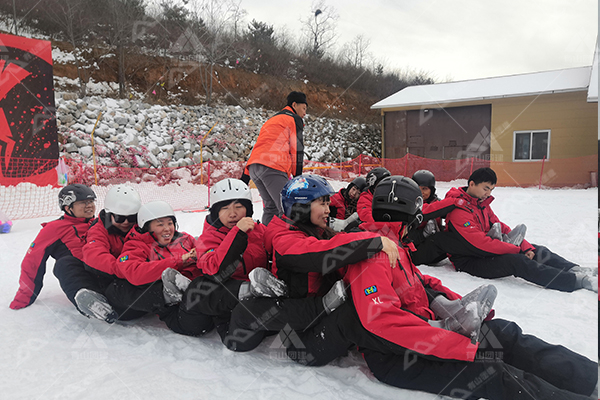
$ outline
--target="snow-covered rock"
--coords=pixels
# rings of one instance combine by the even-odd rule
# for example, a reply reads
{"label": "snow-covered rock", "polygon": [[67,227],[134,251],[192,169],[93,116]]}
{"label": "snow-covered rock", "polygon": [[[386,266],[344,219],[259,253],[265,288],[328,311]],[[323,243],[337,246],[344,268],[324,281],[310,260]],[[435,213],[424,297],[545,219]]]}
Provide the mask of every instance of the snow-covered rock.
{"label": "snow-covered rock", "polygon": [[[159,167],[173,161],[172,166],[187,165],[209,160],[222,161],[246,161],[263,123],[277,112],[248,107],[219,105],[212,107],[202,106],[171,106],[151,105],[135,100],[117,100],[101,96],[92,96],[82,99],[73,98],[66,93],[56,95],[57,117],[60,132],[67,137],[67,143],[61,147],[63,157],[75,152],[87,163],[92,162],[87,156],[88,151],[80,152],[78,148],[91,145],[89,138],[98,115],[102,114],[95,132],[95,138],[103,138],[106,142],[106,151],[113,153],[112,159],[127,160],[138,160],[135,166],[148,165]],[[306,159],[310,161],[327,162],[347,161],[363,154],[378,156],[380,151],[380,129],[378,125],[368,125],[346,120],[338,120],[308,115],[305,119],[304,142]],[[203,154],[200,158],[201,143]]]}

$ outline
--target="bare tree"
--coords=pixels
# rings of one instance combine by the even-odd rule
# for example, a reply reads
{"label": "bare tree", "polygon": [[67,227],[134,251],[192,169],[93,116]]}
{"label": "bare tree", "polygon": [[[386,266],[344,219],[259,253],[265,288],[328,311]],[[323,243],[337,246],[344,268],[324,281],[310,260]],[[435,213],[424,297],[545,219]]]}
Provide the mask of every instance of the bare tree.
{"label": "bare tree", "polygon": [[235,32],[245,11],[240,9],[241,0],[190,0],[191,18],[194,22],[192,32],[201,46],[195,46],[195,52],[198,60],[206,63],[200,72],[201,82],[206,94],[206,102],[210,105],[212,101],[213,85],[215,79],[214,68],[217,63],[225,61],[232,53],[232,46],[235,40]]}
{"label": "bare tree", "polygon": [[335,28],[338,17],[335,8],[325,4],[325,0],[314,1],[311,7],[311,16],[306,19],[301,21],[304,27],[304,33],[306,37],[306,51],[311,56],[319,59],[323,57],[329,48],[335,44],[336,38]]}
{"label": "bare tree", "polygon": [[126,89],[126,58],[125,56],[127,48],[132,45],[134,36],[134,27],[135,23],[142,20],[145,16],[145,7],[144,0],[96,0],[94,3],[95,10],[92,10],[95,14],[103,16],[98,21],[96,29],[109,46],[115,51],[117,59],[117,72],[119,88],[119,97],[124,98]]}
{"label": "bare tree", "polygon": [[358,69],[362,69],[367,62],[370,55],[368,51],[371,41],[362,34],[355,37],[352,41],[345,44],[340,52],[340,61],[344,64],[351,66]]}
{"label": "bare tree", "polygon": [[79,97],[82,98],[86,96],[86,89],[89,76],[85,71],[85,66],[81,64],[83,60],[80,56],[82,43],[86,33],[86,29],[89,22],[87,17],[88,13],[84,6],[86,5],[79,0],[51,0],[45,4],[47,16],[60,27],[66,38],[73,48],[78,76],[79,88]]}

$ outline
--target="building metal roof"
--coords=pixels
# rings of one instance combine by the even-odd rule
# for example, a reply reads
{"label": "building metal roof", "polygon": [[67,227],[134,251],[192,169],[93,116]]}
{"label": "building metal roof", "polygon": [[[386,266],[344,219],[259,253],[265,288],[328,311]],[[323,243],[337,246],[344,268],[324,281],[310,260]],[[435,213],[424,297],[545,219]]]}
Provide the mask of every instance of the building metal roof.
{"label": "building metal roof", "polygon": [[[427,106],[445,107],[452,103],[512,97],[527,96],[554,93],[580,91],[587,90],[595,75],[595,95],[597,100],[598,80],[597,68],[596,73],[592,75],[592,66],[582,67],[497,77],[436,84],[427,85],[411,86],[405,88],[371,106],[371,109],[375,109],[429,105]],[[597,53],[594,64],[597,66]],[[588,94],[588,102],[592,90]]]}

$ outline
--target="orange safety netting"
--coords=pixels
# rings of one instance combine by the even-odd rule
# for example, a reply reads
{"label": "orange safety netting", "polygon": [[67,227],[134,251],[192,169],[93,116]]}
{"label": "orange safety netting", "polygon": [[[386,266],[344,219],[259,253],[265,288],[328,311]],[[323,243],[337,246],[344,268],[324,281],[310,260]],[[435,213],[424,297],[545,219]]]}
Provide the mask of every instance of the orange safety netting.
{"label": "orange safety netting", "polygon": [[[400,159],[383,159],[362,155],[350,161],[338,163],[328,163],[305,161],[304,172],[321,175],[329,179],[341,181],[350,181],[358,176],[363,176],[374,167],[382,166],[390,170],[391,174],[410,176],[419,169],[431,170],[439,181],[447,182],[459,179],[467,179],[473,170],[483,167],[492,167],[498,175],[498,184],[509,186],[597,186],[597,155],[566,159],[553,159],[542,162],[498,162],[473,158],[458,160],[443,160],[427,159],[410,154]],[[102,209],[104,196],[111,186],[120,183],[128,183],[136,188],[144,201],[161,200],[167,201],[176,210],[196,211],[206,209],[210,204],[209,187],[224,178],[241,178],[245,162],[210,161],[182,167],[138,168],[111,166],[97,166],[65,160],[68,170],[68,182],[90,185],[98,196],[97,209]],[[4,176],[0,188],[0,209],[12,219],[18,219],[57,215],[61,214],[57,204],[58,187],[57,170],[51,167],[57,164],[56,160],[21,160],[12,166],[10,177]],[[32,171],[42,172],[32,176]]]}

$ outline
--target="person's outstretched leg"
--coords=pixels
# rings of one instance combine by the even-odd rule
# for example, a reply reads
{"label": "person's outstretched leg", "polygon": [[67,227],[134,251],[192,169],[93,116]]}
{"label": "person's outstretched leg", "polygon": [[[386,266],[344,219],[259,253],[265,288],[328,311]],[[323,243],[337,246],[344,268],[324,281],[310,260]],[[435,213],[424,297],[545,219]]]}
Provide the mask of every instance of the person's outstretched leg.
{"label": "person's outstretched leg", "polygon": [[387,354],[364,349],[363,354],[368,366],[378,380],[393,386],[405,389],[417,390],[440,395],[444,395],[463,399],[516,400],[548,399],[573,400],[590,399],[585,396],[560,389],[533,374],[525,372],[500,360],[486,359],[477,360],[473,362],[434,360],[409,351],[402,355]]}
{"label": "person's outstretched leg", "polygon": [[584,395],[591,395],[598,381],[597,363],[560,345],[552,345],[535,336],[524,334],[516,323],[500,319],[495,319],[483,323],[481,332],[482,336],[480,350],[485,351],[490,348],[493,352],[502,353],[503,361],[527,373],[535,375],[559,388]]}
{"label": "person's outstretched leg", "polygon": [[563,271],[553,267],[531,260],[523,254],[504,254],[499,256],[481,258],[473,257],[452,257],[452,261],[458,270],[466,272],[472,275],[484,278],[491,279],[510,276],[516,276],[549,289],[571,292],[582,288],[581,282],[578,281],[576,275],[568,271]]}
{"label": "person's outstretched leg", "polygon": [[53,271],[58,280],[63,291],[71,302],[77,307],[75,296],[80,289],[87,289],[99,293],[103,292],[102,287],[98,284],[98,280],[94,276],[94,275],[86,270],[82,261],[72,256],[65,256],[56,261]]}

